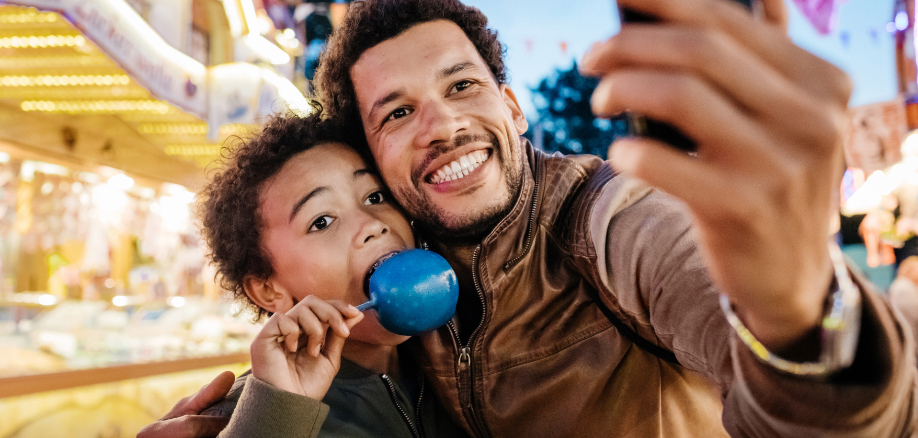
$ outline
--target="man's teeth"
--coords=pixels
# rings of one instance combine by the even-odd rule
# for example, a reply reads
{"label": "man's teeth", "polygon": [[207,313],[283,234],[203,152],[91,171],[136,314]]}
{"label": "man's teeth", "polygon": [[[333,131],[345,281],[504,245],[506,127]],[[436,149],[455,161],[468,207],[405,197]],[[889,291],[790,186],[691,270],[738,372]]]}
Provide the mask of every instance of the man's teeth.
{"label": "man's teeth", "polygon": [[459,158],[459,159],[445,165],[434,173],[431,179],[431,183],[435,184],[460,179],[468,175],[489,158],[488,151],[480,150],[468,154]]}

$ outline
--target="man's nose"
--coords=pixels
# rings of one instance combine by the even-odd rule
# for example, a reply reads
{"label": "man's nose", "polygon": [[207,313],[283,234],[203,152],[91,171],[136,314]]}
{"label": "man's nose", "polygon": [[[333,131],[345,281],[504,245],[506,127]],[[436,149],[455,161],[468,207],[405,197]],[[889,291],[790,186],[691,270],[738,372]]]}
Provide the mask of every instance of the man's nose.
{"label": "man's nose", "polygon": [[455,134],[467,128],[468,124],[465,118],[445,102],[436,100],[432,100],[422,107],[420,116],[421,130],[417,139],[420,147],[428,147],[433,145],[450,141]]}

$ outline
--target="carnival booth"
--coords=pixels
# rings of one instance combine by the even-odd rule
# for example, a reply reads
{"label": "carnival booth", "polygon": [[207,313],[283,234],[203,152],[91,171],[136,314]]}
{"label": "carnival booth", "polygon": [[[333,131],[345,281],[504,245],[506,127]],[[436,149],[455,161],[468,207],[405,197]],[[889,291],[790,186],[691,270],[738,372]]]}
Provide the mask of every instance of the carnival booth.
{"label": "carnival booth", "polygon": [[258,327],[225,296],[216,283],[194,224],[194,197],[223,146],[252,131],[265,116],[280,111],[309,112],[308,100],[291,80],[298,46],[281,31],[260,25],[265,9],[249,0],[17,0],[0,7],[0,437],[101,437],[134,436],[140,427],[160,417],[179,398],[195,391],[222,369],[244,370],[250,341]]}

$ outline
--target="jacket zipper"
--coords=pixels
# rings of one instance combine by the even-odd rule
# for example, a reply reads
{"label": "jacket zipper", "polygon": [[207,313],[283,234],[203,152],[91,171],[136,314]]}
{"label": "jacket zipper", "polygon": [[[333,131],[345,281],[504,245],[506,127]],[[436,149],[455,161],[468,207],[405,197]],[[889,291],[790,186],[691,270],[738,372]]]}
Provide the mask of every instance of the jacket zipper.
{"label": "jacket zipper", "polygon": [[423,438],[425,435],[423,427],[423,416],[421,408],[424,395],[425,385],[426,379],[420,378],[420,386],[415,413],[417,420],[417,428],[419,435]]}
{"label": "jacket zipper", "polygon": [[[405,410],[402,405],[398,402],[396,390],[393,383],[387,374],[383,374],[379,375],[385,384],[393,403],[405,421],[411,432],[414,438],[424,438],[423,432],[418,429]],[[420,402],[423,395],[423,384],[422,382],[421,393],[419,396],[418,405],[420,408]]]}
{"label": "jacket zipper", "polygon": [[[481,245],[478,245],[473,253],[472,268],[473,282],[482,307],[482,317],[480,322],[469,338],[469,342],[463,346],[457,330],[452,320],[448,321],[447,325],[453,335],[459,354],[458,365],[459,375],[459,389],[460,401],[470,420],[471,425],[476,429],[476,435],[480,437],[489,436],[485,434],[485,428],[480,422],[472,405],[473,401],[472,377],[473,373],[472,366],[471,346],[484,322],[486,310],[485,299],[479,283],[478,272],[478,265]],[[534,222],[538,201],[539,189],[538,160],[535,161],[533,172],[534,187],[525,241],[525,246],[523,251],[513,259],[504,265],[505,270],[512,267],[525,257],[531,248]],[[468,391],[463,391],[462,388],[468,386]]]}
{"label": "jacket zipper", "polygon": [[538,171],[539,162],[536,160],[533,166],[533,172],[534,186],[531,206],[527,230],[525,240],[525,244],[524,249],[521,253],[511,260],[504,264],[503,268],[506,270],[510,269],[518,263],[527,255],[531,248],[534,222],[539,196],[539,187],[540,187]]}
{"label": "jacket zipper", "polygon": [[471,426],[476,429],[476,435],[480,437],[488,436],[484,433],[485,429],[479,421],[472,406],[473,398],[472,380],[473,376],[472,363],[472,351],[471,346],[480,330],[485,319],[486,305],[484,296],[480,286],[478,275],[478,267],[481,245],[478,245],[473,253],[472,266],[473,283],[482,308],[482,315],[478,325],[472,333],[467,344],[462,345],[460,336],[452,320],[448,321],[447,325],[454,338],[459,354],[458,365],[459,377],[459,390],[460,402],[470,421]]}

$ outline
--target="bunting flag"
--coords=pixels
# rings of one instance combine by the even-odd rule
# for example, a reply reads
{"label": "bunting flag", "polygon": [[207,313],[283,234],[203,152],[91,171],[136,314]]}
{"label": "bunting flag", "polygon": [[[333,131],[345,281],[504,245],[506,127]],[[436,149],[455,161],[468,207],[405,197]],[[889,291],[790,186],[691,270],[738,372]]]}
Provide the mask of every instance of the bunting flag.
{"label": "bunting flag", "polygon": [[844,0],[792,0],[813,25],[818,32],[824,35],[829,35],[837,23],[838,7]]}

